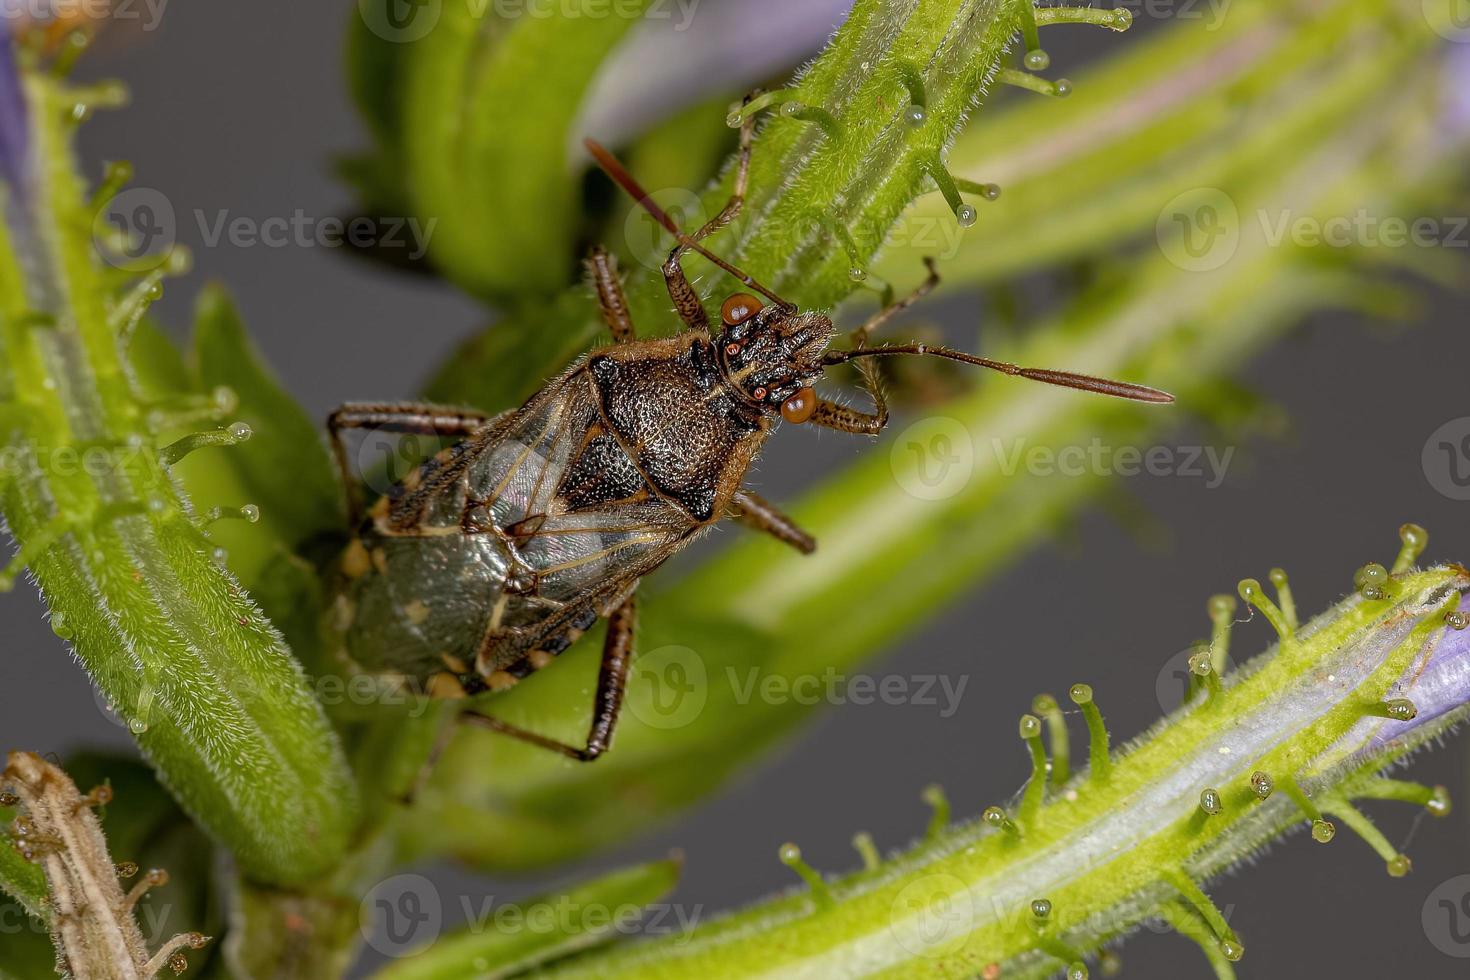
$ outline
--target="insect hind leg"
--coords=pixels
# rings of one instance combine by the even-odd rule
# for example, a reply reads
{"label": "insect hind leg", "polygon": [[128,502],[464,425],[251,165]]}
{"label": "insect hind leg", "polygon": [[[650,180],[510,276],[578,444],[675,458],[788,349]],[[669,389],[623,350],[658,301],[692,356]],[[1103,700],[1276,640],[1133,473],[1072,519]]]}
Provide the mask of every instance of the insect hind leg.
{"label": "insect hind leg", "polygon": [[460,721],[488,729],[583,762],[589,762],[599,757],[609,748],[615,727],[621,712],[627,678],[632,659],[636,617],[635,598],[630,596],[609,615],[594,704],[594,714],[584,745],[580,747],[530,731],[472,710],[466,710],[459,715]]}

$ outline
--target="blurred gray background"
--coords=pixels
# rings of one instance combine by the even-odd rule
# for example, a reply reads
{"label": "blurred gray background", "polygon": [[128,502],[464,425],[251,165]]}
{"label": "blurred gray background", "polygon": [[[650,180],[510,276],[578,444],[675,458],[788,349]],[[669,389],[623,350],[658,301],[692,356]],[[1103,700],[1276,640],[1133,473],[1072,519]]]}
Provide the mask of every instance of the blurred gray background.
{"label": "blurred gray background", "polygon": [[[1286,408],[1294,428],[1285,437],[1240,445],[1223,485],[1210,489],[1199,479],[1137,477],[1124,484],[1173,536],[1166,548],[1148,547],[1096,510],[1083,518],[1066,544],[1044,545],[866,669],[875,675],[944,673],[970,676],[961,709],[948,718],[923,705],[826,708],[787,750],[679,821],[557,880],[683,849],[687,870],[676,900],[711,914],[793,884],[775,849],[793,839],[820,869],[852,868],[851,832],[870,829],[883,849],[900,846],[921,832],[928,814],[918,795],[925,783],[942,782],[960,815],[971,816],[1020,785],[1028,769],[1014,726],[1035,693],[1090,679],[1118,739],[1137,733],[1157,717],[1156,679],[1169,657],[1206,632],[1205,598],[1280,564],[1290,571],[1301,609],[1316,611],[1351,588],[1351,572],[1367,560],[1390,561],[1402,521],[1418,521],[1433,533],[1429,558],[1470,560],[1469,506],[1438,493],[1421,466],[1421,448],[1441,424],[1470,414],[1465,377],[1470,351],[1463,297],[1438,296],[1411,329],[1382,328],[1345,317],[1319,316],[1250,367],[1242,380]],[[136,108],[102,114],[83,130],[83,157],[92,174],[107,157],[133,160],[140,184],[162,190],[183,214],[196,208],[252,217],[347,214],[352,199],[328,169],[332,156],[367,144],[345,89],[342,50],[349,3],[180,3],[167,7],[159,28],[101,48],[84,73],[122,77],[132,89]],[[1459,809],[1446,821],[1419,821],[1409,806],[1371,808],[1395,844],[1412,837],[1413,875],[1394,881],[1368,848],[1346,831],[1328,848],[1297,835],[1260,863],[1211,889],[1248,946],[1242,977],[1464,977],[1470,964],[1436,949],[1420,919],[1426,900],[1440,882],[1470,872],[1470,781],[1465,738],[1414,763],[1413,778],[1451,787]],[[195,250],[197,271],[169,285],[159,317],[182,335],[197,288],[211,276],[228,283],[258,341],[289,387],[319,417],[342,400],[408,398],[452,345],[484,324],[482,309],[447,286],[391,272],[328,248],[206,247],[192,221],[180,221],[181,239]],[[37,596],[24,587],[0,601],[1,746],[63,753],[82,746],[131,747],[127,735],[95,708],[90,684],[45,625]],[[864,443],[797,431],[775,440],[759,471],[766,495],[781,501],[830,466],[864,450]],[[1177,936],[1143,934],[1123,946],[1124,975],[1142,980],[1210,975],[1197,949]],[[548,881],[484,880],[447,868],[429,868],[450,910],[461,896],[505,898],[544,889]],[[1081,80],[1080,62],[1117,38],[1063,30],[1047,38],[1054,63]],[[930,308],[968,325],[977,316],[974,300],[952,296]],[[1268,627],[1258,621],[1238,630],[1237,651],[1254,652],[1268,641]]]}

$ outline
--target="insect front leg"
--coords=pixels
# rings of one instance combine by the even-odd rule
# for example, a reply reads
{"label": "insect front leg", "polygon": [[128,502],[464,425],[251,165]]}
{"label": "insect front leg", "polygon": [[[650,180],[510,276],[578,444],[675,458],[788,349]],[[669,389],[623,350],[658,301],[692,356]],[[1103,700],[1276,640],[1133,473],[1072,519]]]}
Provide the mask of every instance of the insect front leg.
{"label": "insect front leg", "polygon": [[781,511],[750,489],[741,489],[734,494],[732,500],[732,516],[753,529],[767,533],[805,554],[811,554],[817,548],[815,539]]}
{"label": "insect front leg", "polygon": [[351,526],[355,528],[363,518],[363,505],[357,475],[349,464],[344,435],[346,430],[372,428],[391,433],[430,435],[464,438],[485,423],[488,418],[484,414],[468,410],[449,409],[428,404],[403,402],[399,403],[347,403],[332,412],[327,423],[334,459],[344,487]]}
{"label": "insect front leg", "polygon": [[[748,178],[755,121],[752,115],[742,122],[732,194],[720,212],[704,224],[689,237],[698,242],[725,227],[737,217],[742,210],[748,186]],[[690,329],[708,330],[709,322],[701,301],[682,269],[682,258],[689,248],[681,242],[672,249],[662,268],[669,294],[680,317]],[[759,93],[754,90],[745,97],[742,104],[747,103]]]}
{"label": "insect front leg", "polygon": [[615,260],[601,245],[593,248],[587,264],[603,318],[607,325],[615,343],[621,344],[630,343],[636,339],[635,326],[632,320],[625,294],[619,278]]}
{"label": "insect front leg", "polygon": [[507,723],[468,709],[459,716],[465,722],[489,729],[584,762],[598,758],[609,747],[622,706],[628,673],[632,658],[636,616],[634,597],[630,596],[610,614],[594,703],[594,714],[584,746],[578,747]]}
{"label": "insect front leg", "polygon": [[[820,398],[811,419],[812,423],[837,430],[857,434],[877,435],[887,425],[888,410],[880,373],[873,359],[856,359],[855,365],[866,389],[874,401],[874,412],[867,413]],[[928,271],[926,279],[909,294],[882,308],[851,333],[853,348],[861,349],[866,346],[869,337],[899,314],[933,290],[940,280],[933,258],[925,257],[924,262]]]}

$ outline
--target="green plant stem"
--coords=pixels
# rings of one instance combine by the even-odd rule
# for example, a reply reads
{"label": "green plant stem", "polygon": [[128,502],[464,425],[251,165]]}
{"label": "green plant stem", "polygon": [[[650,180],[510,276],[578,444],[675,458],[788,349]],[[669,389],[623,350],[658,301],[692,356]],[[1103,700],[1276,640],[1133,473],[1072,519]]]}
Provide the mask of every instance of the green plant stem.
{"label": "green plant stem", "polygon": [[28,176],[25,186],[5,186],[0,255],[0,415],[7,454],[0,508],[50,609],[54,632],[68,641],[107,699],[116,706],[173,793],[250,874],[276,881],[307,881],[336,860],[346,846],[356,815],[354,788],[335,737],[278,633],[212,555],[213,543],[199,530],[194,506],[164,466],[159,448],[186,434],[151,416],[109,318],[131,285],[99,259],[92,240],[93,214],[73,163],[71,112],[79,97],[42,70],[22,70],[29,125]]}
{"label": "green plant stem", "polygon": [[[1470,583],[1464,570],[1453,566],[1405,576],[1394,584],[1392,599],[1373,601],[1354,595],[1306,626],[1294,642],[1274,648],[1229,680],[1221,703],[1206,710],[1185,707],[1114,758],[1113,778],[1101,783],[1082,772],[1050,799],[1019,840],[980,821],[958,827],[875,871],[861,871],[830,883],[831,904],[802,893],[777,898],[697,930],[691,937],[620,949],[551,971],[557,977],[736,978],[787,976],[973,977],[994,963],[1005,977],[1043,977],[1058,971],[1060,949],[1090,952],[1181,898],[1209,924],[1207,944],[1234,958],[1243,948],[1196,883],[1216,876],[1301,822],[1301,814],[1286,793],[1259,800],[1249,783],[1256,769],[1299,778],[1320,793],[1352,793],[1355,785],[1439,734],[1464,713],[1470,689],[1458,693],[1459,708],[1424,726],[1379,738],[1384,721],[1364,714],[1361,706],[1394,691],[1413,696],[1420,665],[1453,634],[1443,619]],[[1200,819],[1201,787],[1219,788],[1219,811]],[[1030,909],[1039,897],[1050,901],[1047,930],[1039,934]]]}

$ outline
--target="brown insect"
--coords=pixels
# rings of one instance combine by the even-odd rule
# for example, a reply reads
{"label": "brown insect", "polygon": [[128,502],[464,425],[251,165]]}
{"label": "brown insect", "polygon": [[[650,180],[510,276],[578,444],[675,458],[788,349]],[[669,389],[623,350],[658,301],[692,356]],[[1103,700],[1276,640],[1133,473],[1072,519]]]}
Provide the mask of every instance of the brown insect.
{"label": "brown insect", "polygon": [[[349,490],[349,508],[360,529],[341,559],[336,616],[342,655],[358,670],[413,679],[441,698],[503,690],[552,661],[602,616],[609,620],[590,729],[584,745],[571,745],[468,710],[464,719],[583,761],[596,758],[609,748],[634,647],[634,592],[640,580],[718,521],[731,516],[806,553],[816,548],[812,537],[742,482],[777,420],[869,435],[883,431],[889,416],[873,357],[923,355],[946,358],[1042,382],[1146,402],[1172,402],[1172,396],[1152,388],[1059,371],[1029,369],[941,347],[918,344],[867,346],[871,334],[932,289],[939,279],[930,261],[928,279],[909,296],[887,306],[852,333],[850,349],[830,349],[835,327],[827,314],[799,309],[698,243],[739,215],[746,191],[753,123],[742,127],[732,196],[721,212],[691,235],[680,230],[602,146],[586,141],[599,165],[677,238],[662,270],[669,294],[687,330],[668,339],[638,340],[612,257],[597,247],[588,260],[590,278],[614,343],[586,354],[517,409],[492,418],[422,404],[346,404],[328,423],[344,481],[352,488],[343,433],[351,428],[450,436],[457,440],[390,490],[363,517],[356,491]],[[689,250],[703,255],[744,285],[722,303],[715,326],[680,265]],[[826,368],[854,360],[874,407],[867,413],[823,399],[813,389]]]}

